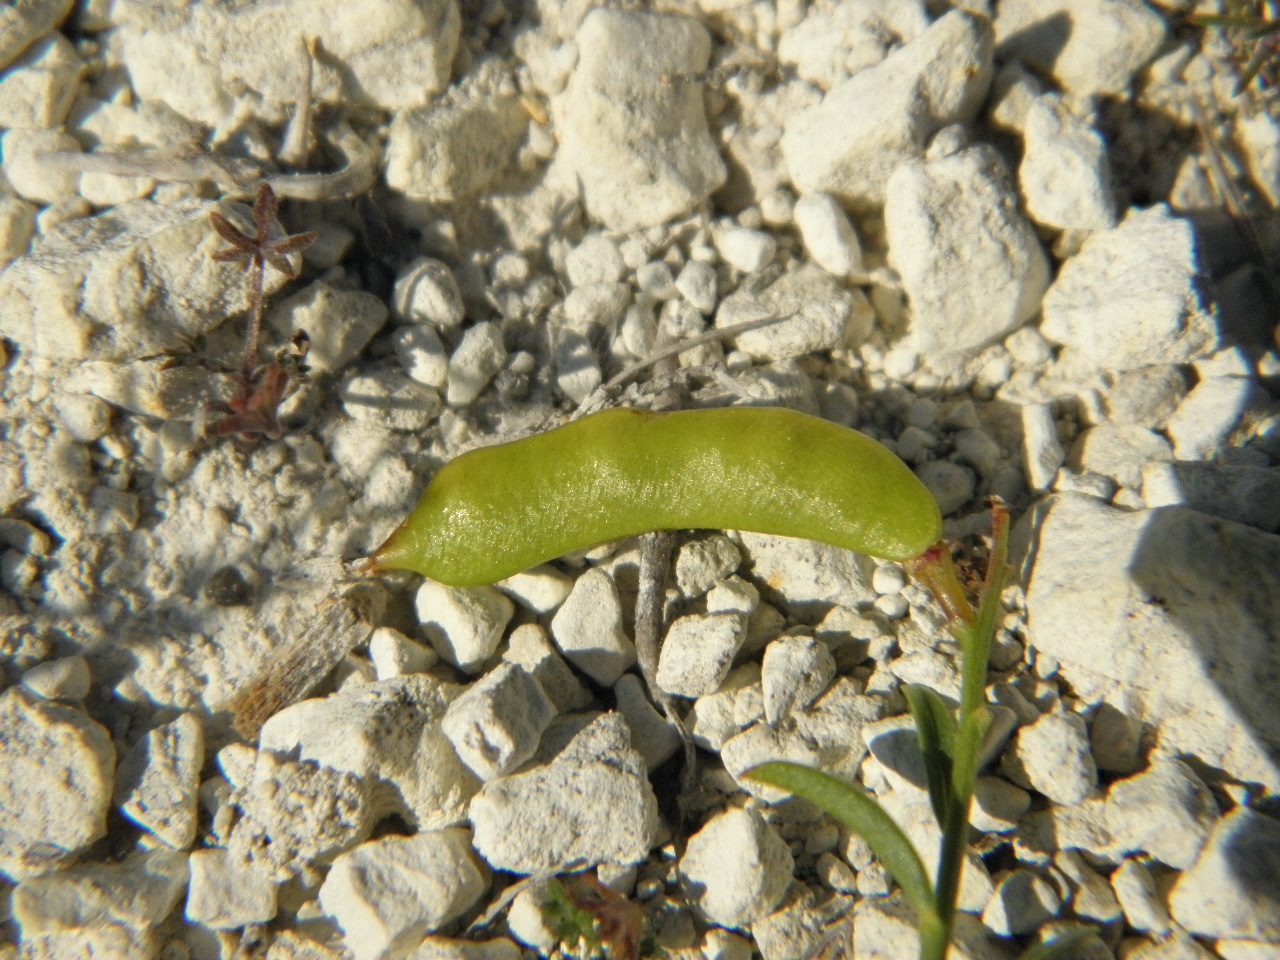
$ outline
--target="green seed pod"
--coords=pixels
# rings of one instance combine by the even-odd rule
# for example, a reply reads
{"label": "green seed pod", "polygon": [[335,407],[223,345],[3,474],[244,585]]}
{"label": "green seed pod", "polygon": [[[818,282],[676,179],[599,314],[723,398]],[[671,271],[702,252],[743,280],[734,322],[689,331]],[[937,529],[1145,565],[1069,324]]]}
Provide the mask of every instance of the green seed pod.
{"label": "green seed pod", "polygon": [[780,408],[729,408],[657,414],[628,408],[599,412],[539,435],[469,452],[446,464],[435,476],[417,507],[372,558],[375,568],[412,570],[451,586],[490,584],[553,558],[600,543],[649,531],[697,528],[734,529],[815,540],[879,557],[905,561],[938,541],[943,526],[937,501],[907,467],[886,448],[858,432],[815,417]]}

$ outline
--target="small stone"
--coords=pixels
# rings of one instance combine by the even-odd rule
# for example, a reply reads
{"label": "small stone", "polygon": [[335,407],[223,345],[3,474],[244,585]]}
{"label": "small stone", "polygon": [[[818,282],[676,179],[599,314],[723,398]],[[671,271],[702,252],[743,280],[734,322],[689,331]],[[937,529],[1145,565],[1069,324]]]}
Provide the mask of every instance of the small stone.
{"label": "small stone", "polygon": [[482,780],[489,781],[507,774],[534,755],[543,732],[555,713],[554,707],[536,680],[517,664],[504,661],[471,686],[448,706],[441,728],[462,761]]}
{"label": "small stone", "polygon": [[[415,674],[405,677],[367,683],[324,697],[304,700],[277,713],[264,724],[259,737],[261,756],[268,751],[299,757],[299,763],[310,761],[370,783],[387,785],[375,793],[361,815],[377,820],[394,812],[418,830],[431,830],[464,821],[468,801],[480,783],[460,760],[439,726],[449,702],[461,692],[459,686],[444,683],[428,674]],[[345,834],[343,809],[351,809],[354,798],[348,787],[337,784],[323,787],[323,793],[335,799],[325,805],[336,813],[323,815],[336,838]]]}
{"label": "small stone", "polygon": [[471,848],[469,830],[454,828],[419,833],[411,837],[389,836],[367,843],[338,857],[319,891],[320,906],[342,927],[347,947],[357,960],[372,960],[408,954],[426,935],[462,915],[486,892],[488,877]]}
{"label": "small stone", "polygon": [[894,594],[899,592],[906,586],[906,577],[901,566],[896,564],[885,564],[877,568],[872,578],[872,587],[879,595]]}
{"label": "small stone", "polygon": [[1048,404],[1030,404],[1022,408],[1022,423],[1024,440],[1023,457],[1028,483],[1034,491],[1042,491],[1049,488],[1065,460],[1065,453],[1058,438],[1053,408]]}
{"label": "small stone", "polygon": [[1061,907],[1060,899],[1049,882],[1031,871],[1019,869],[1009,874],[999,883],[982,913],[983,924],[999,936],[1007,937],[1029,934],[1059,914]]}
{"label": "small stone", "polygon": [[682,545],[676,557],[675,566],[677,583],[683,595],[688,598],[698,597],[706,593],[717,582],[725,579],[735,572],[742,561],[741,553],[729,539],[721,535],[715,535],[702,540],[691,541]]}
{"label": "small stone", "polygon": [[436,203],[450,203],[464,200],[486,189],[509,165],[527,130],[529,115],[515,97],[500,95],[395,112],[387,134],[385,174],[388,186],[411,198]]}
{"label": "small stone", "polygon": [[83,656],[74,655],[45,662],[32,667],[22,674],[22,683],[31,691],[48,700],[60,700],[77,701],[82,700],[89,694],[91,679],[88,663]]}
{"label": "small stone", "polygon": [[1053,342],[1066,346],[1100,369],[1123,371],[1156,364],[1186,363],[1215,351],[1218,337],[1215,313],[1203,294],[1194,231],[1189,221],[1173,216],[1166,204],[1159,204],[1146,210],[1132,209],[1115,229],[1093,232],[1078,253],[1066,262],[1044,296],[1041,332]]}
{"label": "small stone", "polygon": [[746,637],[747,618],[740,614],[691,614],[676,619],[668,629],[660,652],[655,681],[660,690],[671,695],[694,698],[714,693],[723,681]]}
{"label": "small stone", "polygon": [[565,268],[571,285],[575,288],[594,283],[614,284],[621,280],[627,269],[616,242],[600,234],[592,234],[571,250],[565,258]]}
{"label": "small stone", "polygon": [[274,306],[267,316],[267,322],[285,341],[305,332],[309,343],[306,361],[309,367],[319,373],[332,373],[340,370],[356,358],[385,322],[389,310],[380,298],[366,292],[338,290],[322,282],[317,281]]}
{"label": "small stone", "polygon": [[31,239],[35,231],[36,217],[38,209],[35,205],[15,197],[0,197],[0,266],[6,266],[15,259],[28,253]]}
{"label": "small stone", "polygon": [[522,960],[523,954],[517,945],[509,938],[501,937],[482,941],[435,936],[426,936],[406,960]]}
{"label": "small stone", "polygon": [[1107,799],[1107,824],[1122,852],[1143,852],[1177,869],[1186,870],[1194,864],[1218,819],[1218,808],[1211,792],[1188,765],[1177,759],[1159,759],[1144,773],[1112,784]]}
{"label": "small stone", "polygon": [[1053,859],[1054,866],[1066,877],[1070,887],[1069,903],[1073,911],[1078,917],[1095,921],[1104,925],[1113,923],[1122,917],[1122,908],[1108,880],[1089,865],[1084,855],[1075,850],[1065,850],[1056,854]]}
{"label": "small stone", "polygon": [[506,626],[515,612],[514,604],[493,587],[460,588],[447,586],[427,580],[419,589],[415,598],[417,614],[427,639],[442,658],[465,672],[476,673],[496,651]]}
{"label": "small stone", "polygon": [[825,692],[835,675],[836,669],[835,661],[827,645],[821,641],[808,636],[784,636],[765,647],[762,663],[762,688],[766,721],[775,726],[794,711],[806,709]]}
{"label": "small stone", "polygon": [[906,616],[910,611],[910,605],[907,599],[900,595],[893,594],[877,597],[874,603],[874,608],[889,620],[898,620]]}
{"label": "small stone", "polygon": [[1090,751],[1087,729],[1083,719],[1073,713],[1048,713],[1030,726],[1020,729],[1002,764],[1002,771],[1016,784],[1043,793],[1056,803],[1066,806],[1078,805],[1097,787],[1097,770]]}
{"label": "small stone", "polygon": [[454,275],[447,265],[437,260],[423,257],[415,260],[397,277],[392,297],[392,313],[400,322],[426,324],[442,329],[451,329],[461,324],[465,316],[465,307],[461,291]]}
{"label": "small stone", "polygon": [[1019,172],[1019,182],[1029,215],[1038,223],[1055,228],[1082,230],[1110,229],[1115,226],[1117,217],[1105,144],[1097,132],[1073,114],[1061,96],[1048,94],[1036,98],[1028,106],[1023,125],[1024,153]]}
{"label": "small stone", "polygon": [[915,473],[937,500],[944,516],[955,512],[973,497],[976,483],[974,473],[968,467],[945,460],[927,461],[916,468]]}
{"label": "small stone", "polygon": [[717,299],[717,284],[715,269],[708,264],[690,259],[683,267],[675,280],[675,287],[683,298],[705,316],[715,313]]}
{"label": "small stone", "polygon": [[1144,465],[1141,488],[1143,500],[1151,508],[1179,505],[1258,528],[1269,533],[1280,533],[1280,469],[1272,467],[1237,466],[1213,462],[1176,462],[1168,461]]}
{"label": "small stone", "polygon": [[701,90],[697,84],[663,84],[660,78],[697,74],[707,68],[711,40],[704,27],[692,18],[596,8],[583,18],[577,34],[578,63],[555,112],[560,145],[557,160],[577,183],[589,214],[613,230],[625,231],[659,224],[688,212],[724,183],[728,172],[708,132]]}
{"label": "small stone", "polygon": [[642,681],[635,674],[627,673],[622,676],[613,688],[617,709],[625,718],[632,735],[632,745],[645,759],[647,767],[651,772],[672,756],[681,745],[680,733],[671,721],[659,714],[650,700]]}
{"label": "small stone", "polygon": [[1135,929],[1162,937],[1171,930],[1171,920],[1167,909],[1161,899],[1156,887],[1156,882],[1149,869],[1139,861],[1127,858],[1111,876],[1111,884],[1129,925]]}
{"label": "small stone", "polygon": [[23,947],[32,957],[67,958],[80,956],[129,957],[157,956],[159,948],[157,928],[168,919],[188,886],[188,855],[177,851],[164,849],[133,853],[120,862],[78,864],[44,876],[25,880],[12,890],[12,919],[21,929]]}
{"label": "small stone", "polygon": [[225,849],[201,849],[191,853],[189,861],[191,874],[185,911],[186,920],[217,930],[234,930],[249,924],[267,923],[278,913],[277,887],[249,863]]}
{"label": "small stone", "polygon": [[707,750],[719,752],[726,741],[762,719],[764,715],[760,665],[752,662],[731,670],[716,692],[698,698],[686,718],[686,724],[697,744]]}
{"label": "small stone", "polygon": [[429,325],[412,325],[400,328],[393,335],[392,341],[396,354],[407,375],[419,383],[437,390],[444,390],[448,381],[449,357],[439,336]]}
{"label": "small stone", "polygon": [[722,260],[744,273],[755,273],[761,270],[772,261],[776,251],[776,242],[772,236],[766,232],[744,228],[730,223],[716,225],[713,229],[713,237],[716,248]]}
{"label": "small stone", "polygon": [[125,815],[169,846],[177,850],[185,850],[194,843],[197,827],[198,786],[205,757],[203,728],[195,714],[184,713],[177,719],[151,731],[123,757],[116,771],[114,802]]}
{"label": "small stone", "polygon": [[1071,94],[1081,98],[1096,94],[1128,95],[1133,76],[1159,51],[1167,29],[1161,15],[1137,0],[1036,0],[999,7],[995,23],[997,43],[1003,59],[1016,58],[1059,81]]}
{"label": "small stone", "polygon": [[583,403],[603,383],[603,375],[590,340],[587,336],[572,329],[562,329],[555,340],[554,363],[557,375],[556,382],[565,395],[576,403]]}
{"label": "small stone", "polygon": [[1099,707],[1090,726],[1091,751],[1100,770],[1123,774],[1135,773],[1142,767],[1141,752],[1141,727],[1135,720],[1113,705],[1105,703]]}
{"label": "small stone", "polygon": [[842,278],[864,271],[861,247],[848,217],[835,198],[828,194],[819,192],[804,195],[796,201],[793,217],[807,252],[814,262],[833,275]]}
{"label": "small stone", "polygon": [[656,261],[646,263],[637,268],[635,276],[637,286],[640,292],[654,299],[663,301],[673,299],[680,295],[669,266],[664,262]]}
{"label": "small stone", "polygon": [[383,367],[349,375],[342,382],[337,391],[344,410],[352,419],[403,432],[419,432],[425,430],[442,410],[443,405],[437,392],[421,385],[395,369]]}
{"label": "small stone", "polygon": [[451,407],[464,406],[477,398],[493,377],[506,364],[507,356],[500,325],[496,323],[479,323],[467,329],[461,341],[450,358],[446,400]]}
{"label": "small stone", "polygon": [[827,192],[860,209],[882,204],[889,175],[904,161],[921,156],[928,139],[948,124],[973,119],[989,86],[992,73],[992,34],[988,21],[954,9],[874,66],[856,72],[829,91],[820,103],[786,118],[781,150],[792,182],[801,193]]}
{"label": "small stone", "polygon": [[539,614],[549,613],[557,609],[569,595],[574,582],[573,578],[552,566],[544,564],[498,582],[495,586],[525,608]]}
{"label": "small stone", "polygon": [[544,629],[536,624],[523,624],[514,630],[508,640],[507,649],[503,654],[503,659],[519,665],[536,679],[558,713],[570,712],[587,706],[593,700],[591,694],[552,645]]}
{"label": "small stone", "polygon": [[711,922],[728,927],[741,927],[767,916],[779,905],[792,879],[793,861],[785,840],[754,811],[730,809],[714,817],[690,838],[679,866],[681,884],[697,907]]}
{"label": "small stone", "polygon": [[755,578],[766,584],[788,603],[797,604],[820,602],[850,608],[874,601],[876,595],[870,585],[876,566],[865,556],[814,542],[743,532],[741,538]]}
{"label": "small stone", "polygon": [[735,335],[733,344],[760,363],[801,357],[814,352],[837,349],[865,341],[874,323],[874,312],[862,292],[848,290],[822,269],[813,265],[804,265],[782,277],[758,294],[746,286],[724,299],[716,313],[715,325],[721,328],[770,317],[785,319]]}
{"label": "small stone", "polygon": [[1165,425],[1177,458],[1181,461],[1209,460],[1222,451],[1230,435],[1247,411],[1268,403],[1264,391],[1250,379],[1235,377],[1221,377],[1201,380],[1182,401]]}
{"label": "small stone", "polygon": [[380,627],[374,631],[369,641],[369,654],[374,666],[376,678],[381,680],[427,671],[440,660],[435,650],[414,641],[396,629],[389,627]]}
{"label": "small stone", "polygon": [[12,687],[0,694],[0,823],[3,831],[0,846],[0,868],[17,881],[47,873],[106,834],[106,815],[110,805],[116,756],[108,732],[80,710],[45,700],[23,686]]}
{"label": "small stone", "polygon": [[60,34],[56,32],[30,45],[9,67],[0,80],[0,127],[46,129],[59,126],[65,121],[75,98],[83,66],[73,45]]}
{"label": "small stone", "polygon": [[69,134],[59,129],[22,129],[14,128],[0,135],[0,156],[5,174],[13,190],[20,198],[42,206],[59,203],[78,196],[80,172],[48,164],[43,158],[45,154],[60,153],[81,153],[80,143]]}
{"label": "small stone", "polygon": [[0,19],[0,68],[7,67],[25,50],[32,44],[55,29],[71,10],[75,0],[29,0],[11,5]]}
{"label": "small stone", "polygon": [[1073,445],[1066,462],[1072,469],[1091,472],[1110,478],[1119,486],[1137,490],[1142,487],[1144,467],[1151,462],[1173,460],[1173,449],[1165,439],[1152,431],[1133,424],[1103,423],[1085,430]]}
{"label": "small stone", "polygon": [[581,576],[551,622],[551,631],[557,645],[568,660],[601,686],[612,686],[636,661],[635,647],[624,628],[621,599],[613,579],[601,570],[593,568]]}
{"label": "small stone", "polygon": [[1031,796],[1024,790],[999,777],[991,776],[979,776],[975,782],[973,804],[970,814],[970,822],[974,828],[982,832],[1009,833],[1017,828],[1017,823],[1030,808]]}
{"label": "small stone", "polygon": [[1106,407],[1110,419],[1119,423],[1133,423],[1153,430],[1161,429],[1188,392],[1186,381],[1181,371],[1175,365],[1161,364],[1123,371],[1115,375],[1111,388],[1106,393]]}
{"label": "small stone", "polygon": [[658,810],[643,758],[630,745],[629,731],[620,713],[601,714],[573,738],[567,746],[547,764],[485,784],[470,805],[470,818],[475,830],[474,846],[494,868],[524,874],[560,872],[583,865],[606,863],[632,864],[642,861],[659,838]]}
{"label": "small stone", "polygon": [[1050,280],[1049,264],[1031,225],[1020,212],[1003,162],[994,149],[983,145],[937,159],[905,163],[894,171],[887,183],[884,211],[890,263],[898,272],[911,305],[911,344],[920,352],[970,352],[1001,339],[1035,315]]}

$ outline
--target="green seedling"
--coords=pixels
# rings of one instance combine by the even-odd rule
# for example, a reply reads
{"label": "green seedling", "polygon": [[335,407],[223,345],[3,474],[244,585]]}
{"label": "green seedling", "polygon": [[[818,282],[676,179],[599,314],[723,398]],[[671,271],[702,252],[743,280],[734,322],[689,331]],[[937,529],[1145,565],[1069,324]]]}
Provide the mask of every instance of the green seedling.
{"label": "green seedling", "polygon": [[214,428],[219,435],[234,435],[248,442],[260,436],[277,439],[285,432],[279,421],[278,407],[290,394],[302,372],[301,360],[305,355],[305,341],[294,345],[301,351],[299,356],[283,354],[271,363],[259,366],[257,357],[265,306],[265,273],[268,265],[292,279],[297,276],[288,257],[303,250],[316,241],[318,234],[306,233],[273,239],[272,234],[279,202],[270,185],[263,183],[257,192],[253,207],[255,230],[253,235],[246,234],[217,212],[209,214],[213,227],[229,246],[212,254],[214,261],[242,264],[250,279],[250,307],[242,363],[236,375],[237,394],[221,412],[223,417]]}
{"label": "green seedling", "polygon": [[[943,837],[935,881],[931,880],[920,855],[891,816],[860,786],[810,768],[784,762],[766,763],[747,772],[749,778],[789,791],[813,803],[862,836],[893,877],[918,918],[921,960],[944,960],[949,948],[967,847],[969,815],[980,750],[990,722],[985,695],[989,649],[1000,614],[1000,598],[1007,574],[1008,512],[1001,502],[993,503],[993,542],[976,610],[960,580],[946,544],[935,544],[909,563],[910,571],[930,589],[947,614],[950,628],[962,651],[962,687],[958,715],[942,697],[925,686],[909,685],[902,688],[915,722],[927,775],[928,794]],[[1084,937],[1066,938],[1034,948],[1023,958],[1065,957]]]}
{"label": "green seedling", "polygon": [[549,881],[542,915],[566,953],[583,959],[602,958],[609,960],[640,960],[657,954],[655,941],[643,935],[644,914],[642,906],[605,886],[593,874],[583,873]]}

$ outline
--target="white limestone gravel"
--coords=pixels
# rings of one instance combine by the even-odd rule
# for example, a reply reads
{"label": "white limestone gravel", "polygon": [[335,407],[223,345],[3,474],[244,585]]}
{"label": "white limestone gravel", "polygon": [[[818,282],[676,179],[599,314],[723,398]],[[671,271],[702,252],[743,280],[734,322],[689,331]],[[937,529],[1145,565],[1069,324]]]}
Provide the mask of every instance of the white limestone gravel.
{"label": "white limestone gravel", "polygon": [[[545,0],[532,12],[510,4],[385,0],[377,15],[331,0],[186,5],[20,0],[0,12],[0,573],[0,940],[0,956],[201,959],[258,949],[273,960],[379,956],[516,960],[515,936],[546,957],[558,947],[542,916],[546,874],[586,868],[637,905],[657,942],[675,958],[778,960],[841,946],[854,958],[911,956],[917,934],[884,866],[825,815],[742,776],[753,764],[785,757],[866,786],[915,841],[932,869],[939,838],[901,685],[916,682],[955,700],[960,679],[942,611],[901,567],[803,541],[732,531],[679,532],[663,608],[659,687],[678,699],[702,772],[676,823],[680,734],[649,698],[632,643],[639,554],[635,541],[597,545],[489,587],[461,591],[396,571],[352,587],[354,567],[396,527],[439,466],[466,450],[541,431],[602,405],[648,406],[670,385],[688,408],[785,405],[865,431],[895,451],[940,499],[953,540],[987,532],[984,498],[998,493],[1013,507],[1015,577],[1003,599],[987,691],[994,726],[982,753],[954,955],[986,960],[1081,930],[1081,958],[1236,960],[1276,953],[1277,580],[1280,354],[1263,271],[1275,259],[1267,205],[1280,195],[1275,93],[1254,85],[1236,96],[1238,40],[1185,22],[1193,4],[1131,0],[848,0],[806,5],[702,1],[655,13]],[[215,425],[245,386],[239,377],[252,273],[213,259],[213,211],[253,234],[250,204],[263,174],[283,200],[268,237],[316,230],[318,243],[265,273],[264,365],[293,338],[310,349],[281,406],[281,440],[218,438]],[[602,385],[667,342],[766,318],[775,322],[681,354],[674,380],[640,371],[616,393]],[[1263,258],[1227,226],[1221,199],[1233,187],[1257,222]],[[533,877],[503,914],[494,869]],[[462,931],[497,907],[480,940]]]}

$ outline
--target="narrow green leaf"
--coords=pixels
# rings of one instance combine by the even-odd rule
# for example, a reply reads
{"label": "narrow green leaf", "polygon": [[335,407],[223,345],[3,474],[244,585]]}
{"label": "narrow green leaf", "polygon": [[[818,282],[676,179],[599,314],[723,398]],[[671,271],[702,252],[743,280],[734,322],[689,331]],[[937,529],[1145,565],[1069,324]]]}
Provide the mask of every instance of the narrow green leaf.
{"label": "narrow green leaf", "polygon": [[956,722],[946,702],[930,688],[915,684],[907,684],[902,689],[916,723],[917,733],[924,761],[931,804],[940,827],[944,827],[948,820],[948,812],[955,799],[951,789],[953,760],[957,734]]}
{"label": "narrow green leaf", "polygon": [[1030,947],[1020,955],[1019,960],[1067,960],[1076,954],[1083,943],[1091,937],[1096,936],[1098,932],[1091,930],[1079,930],[1064,935],[1046,943],[1036,944]]}
{"label": "narrow green leaf", "polygon": [[933,889],[920,857],[897,823],[858,785],[849,783],[817,770],[785,762],[771,762],[746,771],[746,777],[790,791],[815,804],[865,839],[877,857],[889,871],[920,918],[922,922],[938,922]]}

